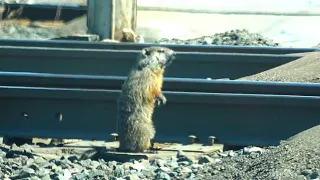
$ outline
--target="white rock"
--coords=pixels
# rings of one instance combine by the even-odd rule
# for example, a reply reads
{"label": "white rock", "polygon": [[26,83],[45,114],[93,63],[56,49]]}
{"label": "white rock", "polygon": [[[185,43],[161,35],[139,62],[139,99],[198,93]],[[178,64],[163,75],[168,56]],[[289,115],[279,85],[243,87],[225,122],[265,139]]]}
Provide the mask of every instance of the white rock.
{"label": "white rock", "polygon": [[64,178],[69,179],[72,177],[71,172],[67,169],[65,169],[64,172]]}
{"label": "white rock", "polygon": [[167,167],[160,167],[161,170],[168,173],[169,171],[170,173],[171,169]]}
{"label": "white rock", "polygon": [[235,152],[231,150],[232,151],[229,151],[228,155],[231,157],[233,157],[237,154]]}
{"label": "white rock", "polygon": [[183,167],[181,171],[183,173],[189,173],[193,171],[191,169],[187,167]]}
{"label": "white rock", "polygon": [[144,169],[145,169],[144,165],[138,162],[135,162],[132,166],[132,168],[138,171],[139,172]]}
{"label": "white rock", "polygon": [[261,148],[257,147],[245,147],[244,149],[244,153],[249,153],[247,154],[254,153],[262,153],[265,151]]}

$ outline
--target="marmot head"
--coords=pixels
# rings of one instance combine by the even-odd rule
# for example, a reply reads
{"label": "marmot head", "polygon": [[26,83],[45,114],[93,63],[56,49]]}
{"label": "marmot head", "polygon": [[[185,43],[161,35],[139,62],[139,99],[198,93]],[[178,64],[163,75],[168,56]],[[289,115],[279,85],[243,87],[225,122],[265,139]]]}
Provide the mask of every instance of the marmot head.
{"label": "marmot head", "polygon": [[172,62],[175,58],[176,54],[175,51],[172,50],[166,47],[154,46],[150,46],[152,47],[147,47],[142,49],[141,53],[139,55],[138,60],[137,64],[138,63],[139,68],[143,69],[145,67],[157,67],[164,68],[172,63]]}

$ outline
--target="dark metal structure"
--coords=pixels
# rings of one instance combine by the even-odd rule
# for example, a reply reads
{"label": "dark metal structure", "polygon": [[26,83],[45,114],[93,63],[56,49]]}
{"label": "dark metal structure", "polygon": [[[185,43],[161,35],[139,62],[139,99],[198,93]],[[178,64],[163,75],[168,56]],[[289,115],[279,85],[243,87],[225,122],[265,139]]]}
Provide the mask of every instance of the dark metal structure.
{"label": "dark metal structure", "polygon": [[186,45],[168,44],[163,44],[143,43],[139,44],[135,43],[115,43],[93,42],[80,41],[68,40],[33,40],[11,39],[0,39],[0,45],[2,46],[37,47],[60,48],[90,49],[127,50],[140,50],[145,47],[157,45],[158,46],[165,46],[170,48],[176,51],[189,52],[209,52],[232,53],[237,53],[260,54],[286,54],[299,53],[310,52],[319,50],[319,48],[290,48],[278,47],[240,46],[216,45],[194,45],[190,44]]}
{"label": "dark metal structure", "polygon": [[[169,141],[185,141],[190,134],[196,135],[201,141],[206,142],[208,137],[213,135],[217,137],[218,142],[236,145],[274,145],[287,138],[299,132],[319,124],[318,118],[320,114],[318,110],[320,106],[319,96],[280,95],[262,94],[216,93],[195,92],[165,91],[168,101],[167,105],[156,109],[154,116],[155,125],[157,130],[156,140]],[[72,88],[66,88],[14,86],[0,86],[0,92],[1,100],[0,104],[2,117],[1,121],[0,133],[4,135],[30,137],[76,138],[106,140],[112,132],[116,132],[116,99],[120,90]]]}
{"label": "dark metal structure", "polygon": [[[133,64],[139,51],[137,50],[120,50],[98,49],[55,48],[51,47],[38,47],[16,46],[0,46],[0,56],[1,58],[0,71],[25,72],[68,74],[101,75],[126,76],[129,70]],[[183,52],[177,51],[178,56],[174,63],[166,70],[166,77],[191,78],[199,78],[204,79],[209,77],[213,79],[224,78],[234,79],[258,73],[292,61],[302,57],[301,55],[265,54],[231,53],[209,52]]]}
{"label": "dark metal structure", "polygon": [[[320,96],[320,84],[314,83],[275,82],[265,82],[243,81],[219,80],[212,80],[188,78],[164,78],[163,90],[168,91],[195,92],[218,93],[228,93],[251,94],[299,95],[304,96]],[[108,76],[86,75],[62,74],[36,73],[22,72],[0,72],[0,84],[6,86],[19,86],[42,87],[78,88],[95,89],[99,89],[120,90],[126,76]]]}
{"label": "dark metal structure", "polygon": [[[248,81],[222,80],[207,80],[206,77],[217,78],[228,78],[232,79],[252,74],[298,59],[301,55],[287,55],[289,50],[279,54],[272,54],[204,52],[178,51],[177,61],[168,68],[163,88],[164,93],[168,100],[166,105],[155,110],[154,119],[157,133],[155,138],[160,141],[186,141],[188,135],[195,135],[203,142],[207,141],[208,136],[216,136],[218,142],[235,145],[276,145],[282,140],[318,124],[320,101],[319,84],[307,83],[254,82]],[[9,136],[95,139],[106,140],[112,132],[116,132],[116,100],[124,79],[135,58],[139,45],[133,45],[132,50],[125,50],[85,48],[73,48],[41,46],[7,46],[3,44],[0,48],[0,112],[2,116],[0,120],[0,134]],[[123,45],[113,45],[118,48]],[[306,52],[313,51],[306,48]]]}

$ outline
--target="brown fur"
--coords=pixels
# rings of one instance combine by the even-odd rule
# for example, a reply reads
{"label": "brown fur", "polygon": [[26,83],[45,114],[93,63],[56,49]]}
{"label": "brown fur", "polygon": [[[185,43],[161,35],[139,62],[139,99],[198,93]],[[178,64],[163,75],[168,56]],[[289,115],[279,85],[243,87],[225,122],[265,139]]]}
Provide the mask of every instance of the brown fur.
{"label": "brown fur", "polygon": [[119,149],[122,151],[139,152],[143,152],[151,148],[151,141],[155,135],[155,130],[153,124],[152,117],[155,106],[164,105],[166,102],[166,97],[162,94],[163,74],[165,69],[175,58],[175,52],[169,48],[153,46],[145,48],[139,54],[136,61],[122,87],[122,91],[118,100],[118,110],[117,114],[119,141],[120,144]]}

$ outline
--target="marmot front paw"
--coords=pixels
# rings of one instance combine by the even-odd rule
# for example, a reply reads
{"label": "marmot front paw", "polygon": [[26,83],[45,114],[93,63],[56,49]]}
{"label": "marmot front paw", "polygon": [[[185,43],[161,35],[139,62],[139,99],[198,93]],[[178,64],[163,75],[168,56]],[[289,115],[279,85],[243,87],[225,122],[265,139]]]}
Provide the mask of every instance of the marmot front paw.
{"label": "marmot front paw", "polygon": [[161,96],[157,98],[156,99],[156,104],[157,106],[161,106],[166,104],[167,100],[165,96]]}

